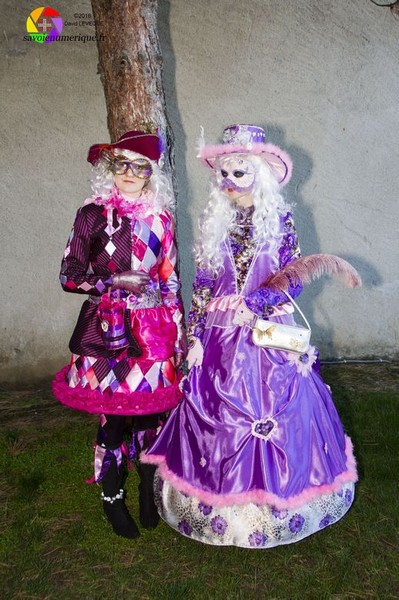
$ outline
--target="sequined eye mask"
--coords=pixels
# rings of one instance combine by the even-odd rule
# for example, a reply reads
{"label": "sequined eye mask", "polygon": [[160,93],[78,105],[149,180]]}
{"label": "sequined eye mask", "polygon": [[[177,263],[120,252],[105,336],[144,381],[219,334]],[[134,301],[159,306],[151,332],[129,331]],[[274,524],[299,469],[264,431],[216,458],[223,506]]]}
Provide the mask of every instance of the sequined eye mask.
{"label": "sequined eye mask", "polygon": [[222,191],[231,190],[245,193],[250,191],[253,189],[255,180],[255,170],[253,165],[247,160],[240,158],[231,158],[220,162],[220,169],[218,172],[218,179],[220,188]]}

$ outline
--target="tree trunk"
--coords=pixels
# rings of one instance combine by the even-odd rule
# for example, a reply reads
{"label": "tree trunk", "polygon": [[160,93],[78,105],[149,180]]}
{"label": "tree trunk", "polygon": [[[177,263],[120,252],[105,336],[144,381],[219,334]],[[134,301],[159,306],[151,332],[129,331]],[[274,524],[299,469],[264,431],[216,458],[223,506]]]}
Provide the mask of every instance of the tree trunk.
{"label": "tree trunk", "polygon": [[115,141],[127,130],[144,128],[149,124],[155,125],[161,131],[165,144],[165,170],[173,179],[174,161],[173,134],[167,119],[165,97],[162,80],[163,63],[157,31],[157,0],[91,0],[96,27],[100,74],[104,89],[107,111],[107,120],[111,141]]}

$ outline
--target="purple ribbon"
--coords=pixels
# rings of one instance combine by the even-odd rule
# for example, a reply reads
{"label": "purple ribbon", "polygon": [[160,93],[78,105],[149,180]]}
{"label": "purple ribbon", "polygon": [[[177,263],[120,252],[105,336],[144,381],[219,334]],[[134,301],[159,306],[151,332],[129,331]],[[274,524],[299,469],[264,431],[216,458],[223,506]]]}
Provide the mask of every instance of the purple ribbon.
{"label": "purple ribbon", "polygon": [[107,472],[114,456],[115,457],[118,471],[119,471],[122,461],[123,455],[128,455],[126,444],[124,442],[121,446],[115,449],[108,449],[96,444],[95,446],[94,463],[94,476],[85,482],[89,484],[99,483]]}

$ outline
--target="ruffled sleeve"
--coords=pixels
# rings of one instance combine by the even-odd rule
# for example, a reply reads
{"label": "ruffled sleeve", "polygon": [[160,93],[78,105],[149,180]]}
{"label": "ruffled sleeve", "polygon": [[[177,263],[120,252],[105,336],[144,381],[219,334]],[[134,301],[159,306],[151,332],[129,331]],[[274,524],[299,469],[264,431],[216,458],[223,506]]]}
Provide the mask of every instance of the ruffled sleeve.
{"label": "ruffled sleeve", "polygon": [[198,269],[193,284],[193,292],[191,305],[188,317],[188,341],[190,346],[194,343],[196,338],[202,340],[205,328],[206,319],[207,317],[206,308],[212,296],[212,291],[214,283],[214,279],[209,271],[205,269]]}

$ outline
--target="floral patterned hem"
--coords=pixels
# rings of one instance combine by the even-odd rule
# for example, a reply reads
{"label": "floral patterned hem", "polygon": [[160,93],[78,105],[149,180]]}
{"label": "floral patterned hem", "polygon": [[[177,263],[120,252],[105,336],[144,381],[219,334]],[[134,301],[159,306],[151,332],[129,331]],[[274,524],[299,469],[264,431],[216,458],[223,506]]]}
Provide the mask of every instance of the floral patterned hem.
{"label": "floral patterned hem", "polygon": [[155,476],[155,500],[161,517],[174,529],[183,535],[206,544],[225,546],[231,545],[251,549],[264,549],[297,542],[337,522],[346,514],[354,500],[354,483],[350,482],[343,485],[338,491],[323,495],[297,508],[280,510],[269,504],[264,505],[251,503],[243,505],[219,506],[212,506],[175,489],[170,483],[161,478],[158,470]]}

